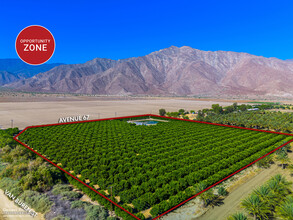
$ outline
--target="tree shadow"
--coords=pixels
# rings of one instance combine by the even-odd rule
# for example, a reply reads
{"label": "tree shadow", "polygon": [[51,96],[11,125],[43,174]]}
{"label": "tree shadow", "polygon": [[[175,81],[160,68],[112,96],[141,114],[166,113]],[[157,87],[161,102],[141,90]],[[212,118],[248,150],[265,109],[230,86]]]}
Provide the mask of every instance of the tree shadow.
{"label": "tree shadow", "polygon": [[216,198],[210,201],[208,205],[209,205],[213,208],[216,206],[220,206],[224,204],[224,197],[216,197]]}
{"label": "tree shadow", "polygon": [[281,168],[282,170],[288,168],[289,166],[289,164],[287,163],[283,163],[285,164],[278,164],[277,166]]}

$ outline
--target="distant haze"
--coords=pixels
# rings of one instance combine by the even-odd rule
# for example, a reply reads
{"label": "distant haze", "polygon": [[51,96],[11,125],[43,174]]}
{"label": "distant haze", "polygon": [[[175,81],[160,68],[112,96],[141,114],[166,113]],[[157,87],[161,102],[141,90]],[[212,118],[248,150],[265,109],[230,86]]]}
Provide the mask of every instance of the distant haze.
{"label": "distant haze", "polygon": [[39,73],[47,71],[51,69],[56,66],[60,65],[60,63],[44,64],[36,66],[34,66],[24,63],[22,60],[18,59],[0,59],[0,85],[8,84],[9,83],[14,82],[20,79],[25,79],[33,76]]}

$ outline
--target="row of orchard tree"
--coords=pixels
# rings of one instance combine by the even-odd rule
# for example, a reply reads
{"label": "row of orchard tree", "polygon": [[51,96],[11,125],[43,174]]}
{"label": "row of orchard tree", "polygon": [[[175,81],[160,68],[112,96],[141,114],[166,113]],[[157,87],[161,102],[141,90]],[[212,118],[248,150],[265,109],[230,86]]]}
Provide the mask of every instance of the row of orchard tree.
{"label": "row of orchard tree", "polygon": [[222,115],[209,115],[201,119],[204,121],[223,124],[239,126],[243,127],[261,129],[265,129],[277,131],[281,132],[292,133],[293,129],[293,113],[270,112],[266,111],[257,111],[253,112],[238,112],[237,114],[233,113]]}
{"label": "row of orchard tree", "polygon": [[[292,110],[293,108],[291,105],[282,105],[278,103],[272,103],[253,105],[243,104],[239,105],[236,103],[232,104],[234,105],[223,107],[218,104],[213,104],[211,109],[203,109],[196,112],[196,120],[237,126],[251,128],[272,130],[280,132],[293,133],[293,112],[288,111],[290,112],[271,111],[271,109],[283,109]],[[160,116],[178,117],[186,119],[189,119],[187,114],[191,113],[195,113],[194,109],[189,112],[181,108],[178,112],[168,112],[164,109],[160,109],[159,112]]]}
{"label": "row of orchard tree", "polygon": [[120,197],[120,203],[125,205],[132,203],[136,212],[142,211],[152,207],[151,214],[156,216],[191,196],[195,193],[194,186],[202,182],[211,185],[270,151],[284,142],[288,136],[204,124],[180,121],[172,121],[159,123],[154,126],[134,126],[124,121],[116,120],[62,125],[30,128],[20,135],[19,139],[65,169],[84,181],[89,180],[91,186],[99,185],[101,192],[110,191],[110,186],[112,195]]}

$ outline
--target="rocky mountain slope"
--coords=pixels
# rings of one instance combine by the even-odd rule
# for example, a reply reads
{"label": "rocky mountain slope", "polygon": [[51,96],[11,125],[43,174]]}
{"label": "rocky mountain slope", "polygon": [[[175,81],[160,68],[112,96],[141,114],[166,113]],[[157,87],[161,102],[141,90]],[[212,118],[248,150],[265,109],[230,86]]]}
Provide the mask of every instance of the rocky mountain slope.
{"label": "rocky mountain slope", "polygon": [[202,51],[185,46],[180,48],[174,46],[158,51],[145,56],[126,59],[117,61],[113,60],[96,58],[83,64],[67,65],[61,65],[43,73],[38,74],[28,79],[18,81],[7,86],[27,91],[60,92],[118,95],[153,95],[202,96],[231,95],[234,96],[240,95],[253,96],[253,95],[287,97],[293,97],[293,63],[289,60],[285,61],[274,58],[266,58],[243,53],[220,51]]}
{"label": "rocky mountain slope", "polygon": [[12,73],[5,71],[0,71],[0,86],[13,82],[14,82],[20,79],[19,76],[15,75]]}
{"label": "rocky mountain slope", "polygon": [[0,59],[0,85],[8,84],[9,83],[14,82],[20,79],[24,79],[29,78],[39,73],[48,71],[49,70],[56,66],[61,65],[60,63],[44,64],[36,66],[29,65],[25,63],[19,59]]}

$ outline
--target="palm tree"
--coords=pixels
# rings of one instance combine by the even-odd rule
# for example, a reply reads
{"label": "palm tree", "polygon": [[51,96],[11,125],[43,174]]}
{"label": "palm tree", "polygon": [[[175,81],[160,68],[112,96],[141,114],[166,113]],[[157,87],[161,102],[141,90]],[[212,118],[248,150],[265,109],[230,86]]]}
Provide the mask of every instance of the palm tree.
{"label": "palm tree", "polygon": [[292,182],[286,180],[286,178],[280,174],[275,175],[272,179],[273,180],[274,180],[286,190],[289,192],[292,190],[290,190],[292,183]]}
{"label": "palm tree", "polygon": [[273,193],[271,189],[266,185],[263,185],[253,191],[254,194],[258,196],[261,200],[263,202],[273,211],[274,206],[275,206],[277,201],[276,197]]}
{"label": "palm tree", "polygon": [[291,172],[291,176],[293,176],[293,164],[289,164],[291,165],[288,165],[288,169],[289,168]]}
{"label": "palm tree", "polygon": [[197,193],[198,193],[202,191],[208,187],[208,186],[205,182],[201,182],[199,183],[194,186],[196,194]]}
{"label": "palm tree", "polygon": [[279,154],[278,153],[276,159],[281,163],[282,167],[283,170],[285,168],[285,166],[283,166],[289,162],[289,160],[287,152],[283,152]]}
{"label": "palm tree", "polygon": [[229,194],[227,190],[222,186],[220,187],[219,187],[217,191],[219,196],[222,196],[223,197],[228,195]]}
{"label": "palm tree", "polygon": [[277,211],[278,217],[279,215],[282,219],[293,220],[293,198],[292,196],[288,196],[282,204],[278,207]]}
{"label": "palm tree", "polygon": [[273,162],[272,154],[269,155],[263,158],[256,163],[258,167],[267,168],[271,167],[270,166]]}
{"label": "palm tree", "polygon": [[285,153],[284,154],[288,153],[287,152],[287,147],[286,146],[282,146],[284,147],[280,148],[275,152],[277,155]]}
{"label": "palm tree", "polygon": [[291,146],[290,143],[286,145],[281,148],[284,148],[287,152],[291,150]]}
{"label": "palm tree", "polygon": [[282,175],[279,174],[275,176],[268,181],[267,186],[271,189],[272,193],[277,197],[275,198],[282,199],[291,192],[290,188],[292,183],[287,181]]}
{"label": "palm tree", "polygon": [[236,213],[234,214],[230,216],[229,216],[227,220],[247,220],[248,219],[246,215],[242,213]]}
{"label": "palm tree", "polygon": [[287,186],[290,182],[287,181],[285,177],[280,174],[276,174],[276,175],[272,177],[269,181],[274,180],[275,180],[279,183],[286,184]]}
{"label": "palm tree", "polygon": [[253,215],[254,219],[255,220],[258,218],[263,219],[267,219],[270,212],[270,210],[268,206],[263,202],[261,200],[259,196],[254,194],[251,194],[250,197],[249,197],[245,199],[241,202],[242,207],[250,214]]}
{"label": "palm tree", "polygon": [[[204,202],[204,207],[206,207],[210,204],[214,204],[212,202],[218,197],[214,194],[213,194],[212,190],[208,190],[204,192],[199,195],[200,199]],[[194,186],[196,194],[197,193],[198,193],[202,191],[207,188],[207,184],[205,182],[201,182],[199,183]]]}
{"label": "palm tree", "polygon": [[212,202],[217,199],[217,196],[214,194],[213,193],[211,190],[207,190],[209,191],[206,191],[200,194],[200,198],[204,203],[204,207],[207,207],[210,203],[212,206],[216,205]]}

